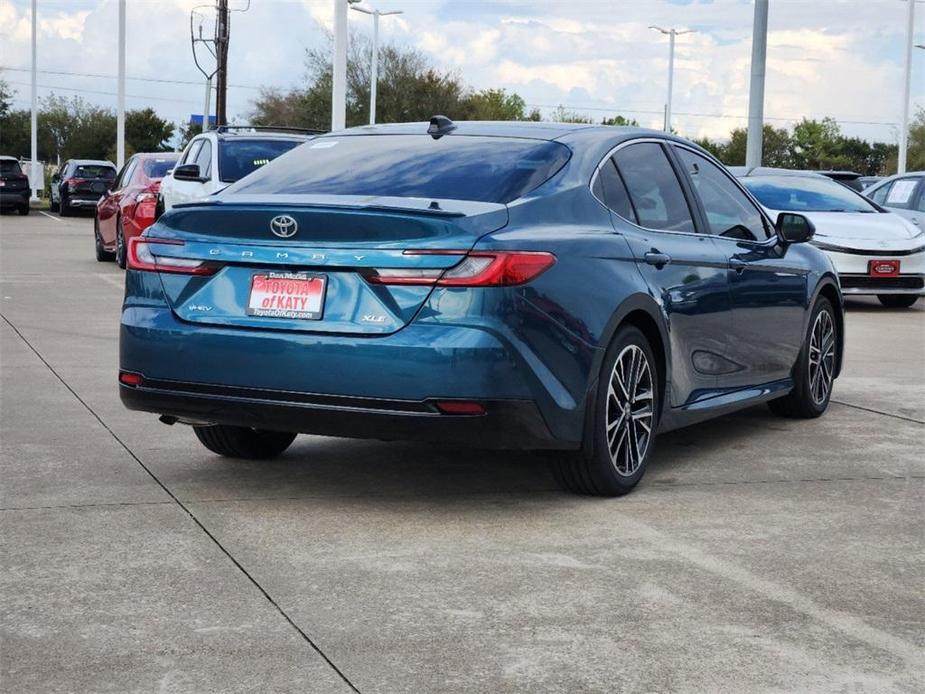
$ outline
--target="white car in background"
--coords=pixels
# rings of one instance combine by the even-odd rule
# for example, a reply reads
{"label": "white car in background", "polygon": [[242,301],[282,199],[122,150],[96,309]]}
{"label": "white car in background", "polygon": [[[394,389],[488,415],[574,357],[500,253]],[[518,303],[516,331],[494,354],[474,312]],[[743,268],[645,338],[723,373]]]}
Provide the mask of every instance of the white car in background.
{"label": "white car in background", "polygon": [[895,308],[910,308],[925,291],[925,232],[900,215],[895,214],[872,202],[860,194],[824,176],[811,173],[758,168],[747,171],[736,170],[738,178],[775,219],[780,212],[798,212],[811,220],[817,229],[812,243],[828,254],[837,270],[844,295],[875,295],[884,306]]}
{"label": "white car in background", "polygon": [[198,135],[188,143],[174,169],[162,179],[160,190],[160,203],[163,211],[171,209],[174,205],[199,200],[216,193],[265,164],[309,139],[313,132],[253,126],[222,126]]}
{"label": "white car in background", "polygon": [[878,204],[892,211],[905,217],[921,229],[925,229],[925,172],[907,172],[909,173],[894,176],[878,182],[865,189],[863,194]]}

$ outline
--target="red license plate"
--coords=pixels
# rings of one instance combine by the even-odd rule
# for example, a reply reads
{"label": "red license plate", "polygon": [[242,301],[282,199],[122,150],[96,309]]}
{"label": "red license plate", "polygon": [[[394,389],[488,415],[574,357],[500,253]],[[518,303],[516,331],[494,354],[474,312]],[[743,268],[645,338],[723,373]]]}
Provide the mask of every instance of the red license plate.
{"label": "red license plate", "polygon": [[311,275],[300,273],[268,273],[253,275],[246,313],[250,315],[277,318],[312,320],[318,320],[322,318],[326,284],[326,277],[322,275]]}
{"label": "red license plate", "polygon": [[892,260],[873,260],[869,261],[868,272],[870,276],[879,277],[894,277],[900,275],[900,260],[890,259]]}

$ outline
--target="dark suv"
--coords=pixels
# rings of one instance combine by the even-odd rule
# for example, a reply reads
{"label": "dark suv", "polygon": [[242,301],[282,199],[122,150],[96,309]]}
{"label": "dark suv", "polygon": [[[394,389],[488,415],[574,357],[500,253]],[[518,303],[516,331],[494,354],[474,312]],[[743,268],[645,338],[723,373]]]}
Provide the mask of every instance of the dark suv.
{"label": "dark suv", "polygon": [[50,208],[62,216],[70,216],[77,208],[95,209],[98,201],[111,186],[116,176],[116,168],[112,162],[101,160],[88,160],[72,159],[65,162],[57,173],[52,176],[51,183]]}
{"label": "dark suv", "polygon": [[20,214],[25,215],[29,213],[30,189],[28,178],[23,172],[17,159],[10,156],[0,156],[0,208],[16,208]]}

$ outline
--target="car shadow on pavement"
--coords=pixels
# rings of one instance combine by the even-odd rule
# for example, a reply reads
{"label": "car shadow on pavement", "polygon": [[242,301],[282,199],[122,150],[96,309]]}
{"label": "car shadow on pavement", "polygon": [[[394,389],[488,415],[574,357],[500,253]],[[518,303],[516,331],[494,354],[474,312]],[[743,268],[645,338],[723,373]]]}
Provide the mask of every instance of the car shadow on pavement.
{"label": "car shadow on pavement", "polygon": [[[278,459],[267,461],[221,460],[203,452],[196,465],[166,480],[169,486],[181,485],[180,495],[205,500],[347,497],[464,500],[469,497],[492,494],[528,498],[544,494],[573,496],[557,487],[549,462],[556,452],[500,451],[436,444],[355,440],[302,436]],[[769,430],[780,421],[761,406],[726,417],[663,435],[659,439],[647,473],[636,493],[657,486],[672,485],[694,454],[699,459],[715,459],[722,470],[722,456],[746,447],[756,429]]]}

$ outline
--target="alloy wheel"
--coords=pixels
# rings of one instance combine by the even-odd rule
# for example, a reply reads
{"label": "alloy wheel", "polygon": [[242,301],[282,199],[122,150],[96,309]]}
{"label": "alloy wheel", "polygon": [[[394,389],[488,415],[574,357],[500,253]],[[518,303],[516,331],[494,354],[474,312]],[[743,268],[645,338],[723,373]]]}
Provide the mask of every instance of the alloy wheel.
{"label": "alloy wheel", "polygon": [[818,405],[823,404],[829,395],[831,389],[834,372],[836,343],[834,322],[828,310],[823,310],[818,313],[814,322],[810,338],[809,353],[809,367],[808,371],[810,392],[814,402]]}
{"label": "alloy wheel", "polygon": [[606,436],[611,461],[618,474],[630,477],[637,471],[644,460],[651,441],[654,418],[654,400],[652,371],[645,353],[639,346],[630,344],[622,350],[616,360],[609,380],[606,407]]}

